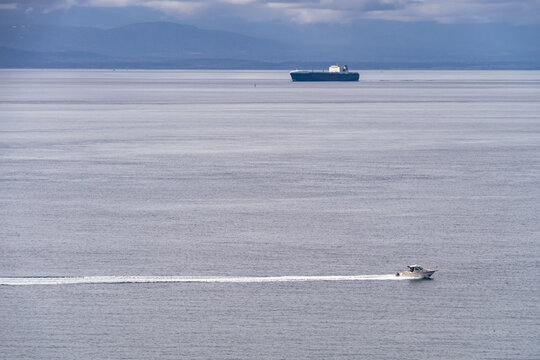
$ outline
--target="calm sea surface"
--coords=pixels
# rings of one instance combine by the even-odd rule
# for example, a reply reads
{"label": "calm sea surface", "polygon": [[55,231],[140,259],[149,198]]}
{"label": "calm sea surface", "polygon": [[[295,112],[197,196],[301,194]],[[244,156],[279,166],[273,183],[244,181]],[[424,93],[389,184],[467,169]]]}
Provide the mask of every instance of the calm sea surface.
{"label": "calm sea surface", "polygon": [[[539,359],[540,349],[540,71],[365,71],[359,83],[292,83],[286,71],[130,71],[0,70],[0,359]],[[392,274],[411,263],[440,268],[431,281],[396,281]]]}

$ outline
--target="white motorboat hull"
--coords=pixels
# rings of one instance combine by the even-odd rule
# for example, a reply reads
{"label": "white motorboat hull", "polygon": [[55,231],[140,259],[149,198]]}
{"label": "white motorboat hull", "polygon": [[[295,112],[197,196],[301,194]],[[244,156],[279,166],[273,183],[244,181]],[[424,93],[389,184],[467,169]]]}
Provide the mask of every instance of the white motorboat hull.
{"label": "white motorboat hull", "polygon": [[437,271],[435,270],[422,270],[424,271],[409,272],[411,271],[399,272],[395,275],[397,276],[412,279],[430,279],[432,275]]}

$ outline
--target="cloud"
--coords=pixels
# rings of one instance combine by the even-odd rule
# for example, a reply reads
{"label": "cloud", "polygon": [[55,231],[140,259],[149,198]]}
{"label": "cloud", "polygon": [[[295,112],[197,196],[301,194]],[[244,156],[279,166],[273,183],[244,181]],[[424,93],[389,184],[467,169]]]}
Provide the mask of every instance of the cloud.
{"label": "cloud", "polygon": [[516,23],[525,22],[540,22],[540,1],[536,0],[454,0],[450,1],[444,0],[421,0],[403,2],[400,7],[385,9],[376,9],[369,11],[364,14],[365,18],[405,21],[435,21],[443,23],[468,22],[512,22]]}
{"label": "cloud", "polygon": [[435,21],[444,23],[461,22],[501,22],[524,23],[540,23],[540,0],[0,0],[0,10],[13,9],[19,5],[49,10],[64,9],[76,6],[95,7],[142,7],[157,10],[170,15],[181,16],[210,16],[217,15],[262,20],[282,20],[300,23],[330,23],[349,22],[362,19],[375,19],[405,21]]}
{"label": "cloud", "polygon": [[17,9],[17,3],[15,3],[11,2],[13,3],[0,3],[0,10],[13,10]]}
{"label": "cloud", "polygon": [[0,0],[0,10],[13,9],[21,9],[36,8],[40,9],[45,12],[54,10],[62,8],[68,8],[72,6],[78,5],[78,0]]}
{"label": "cloud", "polygon": [[342,11],[330,8],[323,8],[305,6],[306,4],[299,4],[279,2],[270,2],[265,4],[269,8],[283,13],[286,17],[295,22],[302,23],[338,22],[345,20],[346,16]]}
{"label": "cloud", "polygon": [[78,6],[95,7],[133,7],[131,6],[143,7],[161,11],[168,14],[184,16],[193,14],[208,6],[208,2],[202,1],[189,1],[167,0],[78,0]]}

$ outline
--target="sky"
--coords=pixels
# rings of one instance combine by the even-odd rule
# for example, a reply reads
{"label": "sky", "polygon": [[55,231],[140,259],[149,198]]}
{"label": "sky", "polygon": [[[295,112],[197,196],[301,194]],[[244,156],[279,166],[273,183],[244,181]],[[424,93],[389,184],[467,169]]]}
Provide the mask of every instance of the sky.
{"label": "sky", "polygon": [[199,0],[195,1],[185,0],[0,0],[0,11],[5,13],[14,12],[23,12],[28,16],[73,10],[79,8],[89,9],[94,8],[124,9],[135,8],[146,10],[151,14],[159,13],[179,21],[188,21],[196,19],[228,18],[254,22],[276,22],[298,24],[345,24],[362,20],[386,20],[402,22],[473,23],[505,23],[517,25],[531,25],[540,24],[540,0]]}
{"label": "sky", "polygon": [[[0,0],[0,47],[30,51],[78,51],[102,54],[112,53],[120,45],[110,44],[110,49],[91,47],[97,40],[79,32],[88,27],[109,30],[137,23],[153,23],[157,28],[161,21],[195,26],[200,29],[234,33],[264,41],[271,41],[270,47],[274,46],[274,61],[314,59],[318,61],[335,60],[381,63],[399,63],[426,62],[474,64],[483,63],[525,63],[540,67],[540,0]],[[53,31],[47,35],[39,32],[27,33],[20,25],[49,25],[78,27],[77,31],[63,28],[61,36]],[[216,44],[216,53],[204,53],[207,57],[238,56],[234,54],[224,54]],[[245,54],[246,59],[261,59],[250,47]],[[160,33],[159,39],[170,38],[170,33]],[[176,42],[180,45],[182,34],[175,34]],[[130,38],[140,38],[141,34],[132,34]],[[170,53],[169,49],[163,48],[160,53]],[[141,56],[147,54],[141,44]]]}

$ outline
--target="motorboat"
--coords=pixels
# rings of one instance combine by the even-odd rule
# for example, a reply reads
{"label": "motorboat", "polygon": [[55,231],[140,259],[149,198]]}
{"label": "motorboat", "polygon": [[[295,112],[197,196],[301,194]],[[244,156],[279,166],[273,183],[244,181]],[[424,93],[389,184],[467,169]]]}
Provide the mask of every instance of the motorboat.
{"label": "motorboat", "polygon": [[416,264],[412,265],[408,265],[409,270],[407,271],[399,271],[395,276],[413,279],[426,279],[431,278],[431,277],[437,270],[430,269],[424,268],[419,265]]}

